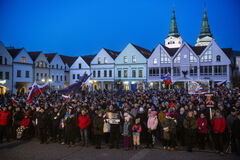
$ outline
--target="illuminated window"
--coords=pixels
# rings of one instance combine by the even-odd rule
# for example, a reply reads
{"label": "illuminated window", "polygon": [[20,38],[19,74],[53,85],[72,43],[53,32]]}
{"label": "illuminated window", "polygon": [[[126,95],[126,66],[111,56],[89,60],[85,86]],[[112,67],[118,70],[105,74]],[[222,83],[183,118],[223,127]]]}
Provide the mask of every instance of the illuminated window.
{"label": "illuminated window", "polygon": [[174,61],[174,63],[180,63],[181,58],[179,53],[175,58]]}
{"label": "illuminated window", "polygon": [[128,74],[127,70],[124,70],[124,76],[125,78],[129,75]]}
{"label": "illuminated window", "polygon": [[101,60],[99,56],[98,59],[98,64],[101,64]]}
{"label": "illuminated window", "polygon": [[201,57],[200,62],[212,62],[212,54],[211,50],[209,50]]}
{"label": "illuminated window", "polygon": [[104,57],[104,64],[107,64],[107,57]]}
{"label": "illuminated window", "polygon": [[190,62],[197,62],[197,58],[193,55],[194,54],[190,52]]}
{"label": "illuminated window", "polygon": [[136,56],[132,56],[132,63],[136,63]]}
{"label": "illuminated window", "polygon": [[139,77],[143,77],[143,71],[141,70],[139,70]]}
{"label": "illuminated window", "polygon": [[25,57],[21,57],[21,63],[26,63],[26,58]]}
{"label": "illuminated window", "polygon": [[153,63],[153,64],[157,64],[157,58],[154,58]]}
{"label": "illuminated window", "polygon": [[124,63],[127,63],[127,56],[124,56]]}
{"label": "illuminated window", "polygon": [[161,63],[170,63],[170,59],[164,51],[161,51]]}

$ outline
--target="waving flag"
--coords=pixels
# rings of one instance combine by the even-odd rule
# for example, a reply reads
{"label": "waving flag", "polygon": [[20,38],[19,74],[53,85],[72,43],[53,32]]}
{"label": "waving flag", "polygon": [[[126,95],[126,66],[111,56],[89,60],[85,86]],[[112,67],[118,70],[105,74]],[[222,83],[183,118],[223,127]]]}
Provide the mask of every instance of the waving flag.
{"label": "waving flag", "polygon": [[40,88],[39,87],[35,81],[33,85],[32,84],[31,92],[30,90],[27,100],[29,105],[32,101],[32,98],[39,94],[40,92],[42,95],[42,92]]}
{"label": "waving flag", "polygon": [[14,97],[12,97],[12,104],[13,106],[17,106],[19,102],[14,99]]}
{"label": "waving flag", "polygon": [[69,94],[72,92],[75,92],[73,93],[77,92],[82,85],[82,84],[86,82],[87,80],[91,75],[92,74],[88,75],[86,73],[86,71],[83,75],[83,76],[80,77],[76,82],[69,86],[59,91],[61,92]]}
{"label": "waving flag", "polygon": [[171,76],[168,72],[167,74],[161,77],[162,80],[163,78],[164,83],[167,84],[171,84],[172,83],[171,78]]}
{"label": "waving flag", "polygon": [[63,100],[67,101],[68,103],[70,100],[70,96],[62,95]]}
{"label": "waving flag", "polygon": [[227,80],[220,82],[219,82],[215,85],[219,86],[223,85],[226,81]]}

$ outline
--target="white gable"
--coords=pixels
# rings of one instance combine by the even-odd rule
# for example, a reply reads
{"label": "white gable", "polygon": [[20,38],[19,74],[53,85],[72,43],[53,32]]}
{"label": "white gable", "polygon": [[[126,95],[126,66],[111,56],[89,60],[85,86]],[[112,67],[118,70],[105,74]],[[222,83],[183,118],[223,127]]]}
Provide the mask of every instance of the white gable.
{"label": "white gable", "polygon": [[79,69],[79,64],[81,64],[81,69],[86,68],[90,68],[88,64],[85,62],[81,56],[80,55],[77,59],[76,61],[75,59],[75,61],[70,68],[73,69]]}
{"label": "white gable", "polygon": [[104,59],[106,56],[107,62],[106,64],[111,63],[112,65],[114,63],[114,59],[108,54],[104,48],[103,47],[93,59],[91,62],[91,66],[93,64],[98,64],[98,60],[100,57],[100,60],[101,64],[105,64],[104,61]]}
{"label": "white gable", "polygon": [[147,59],[133,46],[130,42],[121,52],[115,60],[115,64],[124,64],[124,58],[126,55],[128,62],[125,64],[132,64],[132,56],[136,56],[136,63],[146,63],[147,61]]}
{"label": "white gable", "polygon": [[65,67],[64,63],[61,58],[58,54],[56,54],[50,63],[50,65],[54,65],[54,68],[56,68],[57,63],[58,65],[58,69],[60,69],[62,65],[62,69],[64,69],[64,65]]}
{"label": "white gable", "polygon": [[25,63],[32,64],[33,64],[33,62],[31,58],[25,49],[22,49],[18,54],[13,61],[16,62],[21,63],[22,56],[23,57],[25,57]]}
{"label": "white gable", "polygon": [[0,56],[2,56],[2,64],[5,64],[5,57],[7,60],[7,64],[12,64],[12,57],[7,50],[1,41],[0,42]]}
{"label": "white gable", "polygon": [[35,61],[35,63],[38,62],[44,62],[48,64],[49,66],[49,63],[45,55],[41,52],[38,56]]}

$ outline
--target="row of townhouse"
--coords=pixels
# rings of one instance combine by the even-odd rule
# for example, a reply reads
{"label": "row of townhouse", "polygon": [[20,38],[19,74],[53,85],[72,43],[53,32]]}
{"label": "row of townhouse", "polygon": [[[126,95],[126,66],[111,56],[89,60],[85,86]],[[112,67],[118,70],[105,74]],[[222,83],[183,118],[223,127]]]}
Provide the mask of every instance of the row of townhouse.
{"label": "row of townhouse", "polygon": [[115,51],[103,48],[95,55],[89,55],[76,57],[64,56],[57,53],[51,53],[45,54],[42,52],[27,52],[24,48],[18,49],[6,47],[0,42],[0,93],[4,93],[7,89],[14,93],[19,92],[26,93],[28,88],[33,82],[42,83],[49,81],[50,88],[57,90],[74,83],[81,76],[85,73],[92,75],[86,83],[84,87],[95,90],[98,89],[113,89],[121,86],[125,89],[136,90],[137,85],[140,81],[144,82],[147,87],[157,88],[161,89],[163,83],[160,77],[170,72],[173,83],[182,87],[186,87],[188,81],[193,80],[209,79],[211,86],[220,81],[226,81],[227,87],[229,87],[233,73],[234,64],[238,65],[238,61],[234,63],[233,52],[231,48],[220,48],[212,36],[208,22],[206,10],[204,8],[204,14],[202,22],[201,31],[194,47],[183,41],[178,31],[175,15],[175,11],[173,9],[169,34],[165,40],[165,45],[159,44],[152,51],[130,43],[120,52]]}
{"label": "row of townhouse", "polygon": [[29,88],[35,81],[39,84],[43,84],[48,81],[49,87],[53,89],[60,89],[69,85],[69,66],[77,59],[74,57],[69,57],[60,55],[57,53],[51,53],[45,54],[40,51],[29,52],[24,48],[17,49],[13,47],[5,47],[1,41],[0,44],[0,94],[5,94],[6,91],[10,91],[12,93],[27,93]]}

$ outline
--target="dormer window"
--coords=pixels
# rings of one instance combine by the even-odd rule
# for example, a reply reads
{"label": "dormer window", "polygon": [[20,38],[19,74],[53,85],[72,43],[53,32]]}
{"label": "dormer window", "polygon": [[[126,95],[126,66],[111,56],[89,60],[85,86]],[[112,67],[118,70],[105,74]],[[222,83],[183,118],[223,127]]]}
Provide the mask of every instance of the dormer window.
{"label": "dormer window", "polygon": [[219,62],[221,62],[221,56],[219,55],[216,56],[216,61]]}

